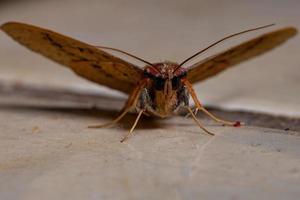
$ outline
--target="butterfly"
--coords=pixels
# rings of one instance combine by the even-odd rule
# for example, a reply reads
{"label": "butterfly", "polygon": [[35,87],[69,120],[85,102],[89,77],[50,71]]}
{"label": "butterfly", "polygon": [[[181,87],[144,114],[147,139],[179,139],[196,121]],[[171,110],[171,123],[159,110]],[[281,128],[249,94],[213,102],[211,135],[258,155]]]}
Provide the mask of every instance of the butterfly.
{"label": "butterfly", "polygon": [[[183,65],[206,50],[225,40],[244,33],[272,26],[273,24],[243,31],[235,34],[230,35],[216,42],[180,63],[177,63],[168,61],[156,63],[152,63],[137,57],[119,49],[90,45],[77,40],[46,29],[31,25],[17,22],[9,22],[2,25],[1,29],[18,42],[26,47],[51,59],[63,65],[68,67],[80,76],[97,83],[128,94],[129,96],[123,108],[120,113],[113,121],[101,125],[89,126],[91,128],[99,128],[114,125],[126,115],[129,111],[136,111],[138,115],[129,132],[121,141],[122,142],[130,137],[140,118],[143,115],[153,116],[163,118],[169,117],[177,113],[179,108],[185,108],[193,118],[200,128],[210,135],[215,135],[206,129],[196,117],[197,111],[202,111],[214,120],[224,125],[237,126],[241,125],[239,121],[233,122],[220,119],[205,109],[200,102],[192,86],[192,84],[202,81],[219,73],[239,63],[264,53],[281,44],[293,36],[297,34],[297,29],[293,27],[289,27],[270,32],[240,44],[225,51],[196,63],[186,68]],[[142,68],[110,54],[104,49],[118,51],[146,63],[146,65]],[[190,96],[195,104],[195,110],[192,110],[189,104]]]}

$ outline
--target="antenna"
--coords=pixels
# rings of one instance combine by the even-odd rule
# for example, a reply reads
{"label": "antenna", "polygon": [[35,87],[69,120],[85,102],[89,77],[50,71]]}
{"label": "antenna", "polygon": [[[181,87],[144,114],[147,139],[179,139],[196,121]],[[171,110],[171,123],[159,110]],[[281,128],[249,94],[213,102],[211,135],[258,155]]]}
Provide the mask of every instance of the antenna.
{"label": "antenna", "polygon": [[195,57],[206,51],[212,47],[228,39],[236,36],[239,35],[249,32],[265,28],[275,25],[274,23],[272,24],[271,24],[255,28],[250,29],[233,34],[223,38],[223,39],[220,40],[199,51],[195,54],[188,58],[182,62],[181,62],[177,68],[175,68],[174,72],[187,62],[194,58]]}
{"label": "antenna", "polygon": [[155,66],[151,63],[143,59],[133,55],[129,53],[119,49],[109,47],[101,46],[93,46],[97,48],[98,48],[111,50],[119,52],[129,56],[136,59],[149,65],[153,67]]}

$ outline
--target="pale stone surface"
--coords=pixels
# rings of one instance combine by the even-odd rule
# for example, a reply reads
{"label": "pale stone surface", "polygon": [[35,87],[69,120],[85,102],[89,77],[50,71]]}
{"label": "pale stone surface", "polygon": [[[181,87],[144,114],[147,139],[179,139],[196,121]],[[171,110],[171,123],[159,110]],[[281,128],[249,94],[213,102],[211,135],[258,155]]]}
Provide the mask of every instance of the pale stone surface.
{"label": "pale stone surface", "polygon": [[62,101],[50,101],[2,96],[0,100],[1,106],[0,119],[0,193],[1,199],[144,199],[293,199],[298,199],[300,194],[299,186],[300,182],[300,135],[292,132],[288,135],[283,131],[253,127],[232,128],[213,125],[205,121],[209,129],[218,135],[214,137],[203,134],[191,119],[180,117],[162,121],[153,121],[145,120],[141,122],[133,137],[123,144],[118,141],[127,133],[128,126],[134,121],[134,116],[129,116],[121,125],[114,128],[93,130],[87,129],[87,125],[111,120],[116,113],[100,109],[99,113],[90,110],[88,105],[81,103]]}
{"label": "pale stone surface", "polygon": [[[69,99],[67,95],[47,96],[43,99],[30,97],[30,93],[18,95],[3,92],[0,96],[0,199],[157,199],[300,199],[300,142],[299,133],[253,127],[232,128],[219,126],[207,120],[203,121],[210,130],[216,132],[217,136],[211,137],[203,134],[191,119],[176,117],[169,120],[158,121],[142,120],[133,137],[123,145],[119,142],[135,119],[135,115],[129,115],[118,127],[94,130],[86,129],[87,125],[106,122],[113,119],[124,102],[119,93],[93,85],[77,77],[68,70],[24,49],[0,32],[0,82],[31,83],[39,87],[49,86],[103,94],[96,105],[89,102],[88,96],[84,99]],[[209,55],[267,31],[289,25],[300,27],[300,7],[298,1],[208,1],[108,1],[13,1],[0,4],[0,23],[13,20],[26,22],[46,27],[90,43],[111,46],[127,50],[150,61],[171,60],[180,61],[211,42],[228,34],[252,27],[275,22],[279,25],[270,29],[243,36],[212,50]],[[232,69],[217,77],[196,87],[201,98],[206,103],[224,108],[253,110],[300,117],[299,68],[299,36],[274,51],[259,58]],[[98,111],[90,109],[95,106],[99,107]]]}

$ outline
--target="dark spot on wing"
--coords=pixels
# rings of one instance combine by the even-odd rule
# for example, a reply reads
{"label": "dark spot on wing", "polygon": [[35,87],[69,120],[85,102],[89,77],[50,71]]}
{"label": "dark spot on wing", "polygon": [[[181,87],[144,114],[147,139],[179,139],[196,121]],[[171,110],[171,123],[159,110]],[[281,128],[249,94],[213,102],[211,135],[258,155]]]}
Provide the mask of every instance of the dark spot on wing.
{"label": "dark spot on wing", "polygon": [[97,69],[99,69],[103,70],[102,67],[96,64],[92,64],[91,66]]}
{"label": "dark spot on wing", "polygon": [[85,49],[86,51],[91,54],[94,54],[94,51],[92,49],[86,48]]}
{"label": "dark spot on wing", "polygon": [[94,54],[94,51],[92,49],[80,47],[74,47],[72,48],[76,48],[81,52],[86,52],[90,54]]}
{"label": "dark spot on wing", "polygon": [[63,47],[60,43],[56,42],[50,35],[49,33],[45,32],[41,33],[45,36],[43,37],[50,42],[50,44],[58,48],[62,49]]}
{"label": "dark spot on wing", "polygon": [[104,70],[103,69],[100,65],[95,64],[91,64],[92,67],[99,71],[105,76],[111,78],[115,77],[113,75],[108,73]]}
{"label": "dark spot on wing", "polygon": [[80,52],[84,52],[86,50],[84,48],[78,47],[78,49]]}

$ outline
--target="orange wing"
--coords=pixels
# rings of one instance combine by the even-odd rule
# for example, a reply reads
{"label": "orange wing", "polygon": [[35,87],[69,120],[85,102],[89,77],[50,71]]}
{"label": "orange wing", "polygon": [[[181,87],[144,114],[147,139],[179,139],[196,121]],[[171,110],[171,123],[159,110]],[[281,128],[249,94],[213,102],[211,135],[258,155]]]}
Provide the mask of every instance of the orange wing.
{"label": "orange wing", "polygon": [[134,65],[107,53],[92,46],[66,36],[45,29],[30,25],[14,22],[9,22],[1,26],[1,29],[9,35],[15,40],[28,48],[72,69],[77,74],[89,80],[129,94],[141,78],[142,74],[142,70]]}
{"label": "orange wing", "polygon": [[188,68],[188,72],[187,77],[190,82],[193,83],[204,80],[219,73],[224,70],[249,59],[264,53],[281,44],[293,36],[297,34],[297,29],[292,27],[288,27],[272,32],[263,35],[234,47],[233,47],[228,50],[199,62],[195,64]]}

